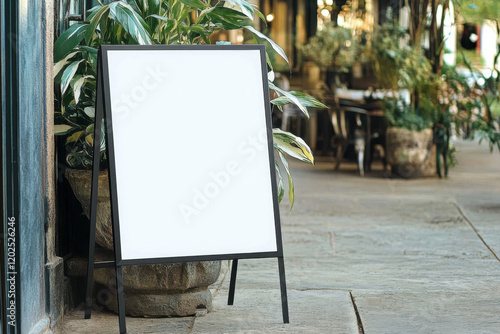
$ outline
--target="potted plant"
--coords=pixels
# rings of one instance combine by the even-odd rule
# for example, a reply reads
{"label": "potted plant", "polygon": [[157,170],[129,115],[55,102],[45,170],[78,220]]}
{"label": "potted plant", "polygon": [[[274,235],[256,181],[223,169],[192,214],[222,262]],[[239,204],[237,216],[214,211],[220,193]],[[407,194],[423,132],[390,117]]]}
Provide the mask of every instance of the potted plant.
{"label": "potted plant", "polygon": [[[99,46],[105,44],[209,44],[211,35],[220,30],[245,29],[251,32],[256,41],[266,41],[276,53],[287,60],[283,50],[270,39],[252,27],[254,14],[263,19],[264,15],[244,0],[228,0],[214,3],[202,0],[164,0],[150,1],[124,0],[99,5],[91,9],[87,21],[73,25],[59,36],[54,46],[55,81],[60,87],[60,112],[56,113],[56,133],[66,139],[66,163],[70,167],[65,174],[88,217],[89,212],[92,155],[94,128],[97,52]],[[197,263],[167,264],[124,268],[126,279],[124,283],[127,294],[126,305],[127,312],[134,315],[153,316],[184,315],[194,314],[199,304],[211,309],[211,296],[207,287],[217,279],[220,266],[219,261]],[[291,206],[294,201],[294,187],[285,154],[313,164],[313,157],[309,148],[302,139],[290,133],[274,129],[274,145],[288,178],[288,192]],[[100,195],[98,201],[96,242],[107,250],[113,249],[107,173],[104,169],[100,176]],[[325,107],[320,102],[303,93],[283,91],[270,82],[270,87],[279,96],[271,102],[280,109],[284,104],[295,103],[307,116],[307,107]],[[95,280],[105,285],[112,281],[112,270],[96,271]],[[280,202],[284,195],[285,189],[279,164],[276,167]],[[101,150],[101,166],[106,166],[105,145],[103,140],[99,143]],[[269,77],[273,79],[274,74],[270,63]],[[112,301],[108,306],[117,309]]]}
{"label": "potted plant", "polygon": [[[316,35],[310,38],[307,44],[303,47],[302,52],[306,62],[303,66],[307,69],[306,78],[306,84],[308,87],[315,88],[319,81],[326,84],[330,89],[332,83],[338,86],[341,84],[341,75],[349,72],[349,68],[357,58],[359,49],[357,42],[353,37],[351,30],[346,28],[336,26],[332,23],[328,23],[323,29],[317,31]],[[315,65],[321,72],[321,79],[318,75],[318,70],[314,70]],[[309,78],[309,73],[317,73]]]}
{"label": "potted plant", "polygon": [[428,176],[435,174],[435,166],[432,162],[434,157],[432,154],[433,140],[432,122],[423,111],[411,107],[402,99],[398,100],[386,100],[386,117],[388,120],[389,126],[386,133],[386,156],[387,162],[391,167],[391,173],[405,177]]}
{"label": "potted plant", "polygon": [[375,73],[379,87],[386,92],[385,114],[389,124],[386,134],[386,159],[391,168],[393,173],[405,177],[426,176],[435,175],[435,154],[433,154],[433,121],[440,111],[437,100],[438,77],[433,74],[429,60],[421,53],[420,49],[408,45],[405,41],[407,33],[393,22],[380,27],[378,32],[373,37],[373,43],[370,51],[371,57],[375,64]]}

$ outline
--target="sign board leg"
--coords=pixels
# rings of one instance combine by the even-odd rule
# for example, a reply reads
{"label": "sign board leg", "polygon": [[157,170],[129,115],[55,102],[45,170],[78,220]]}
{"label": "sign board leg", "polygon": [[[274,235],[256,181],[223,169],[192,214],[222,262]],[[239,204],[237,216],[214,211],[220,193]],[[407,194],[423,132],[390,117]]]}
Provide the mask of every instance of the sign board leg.
{"label": "sign board leg", "polygon": [[278,258],[279,272],[280,282],[281,298],[282,304],[283,322],[285,323],[289,323],[288,302],[287,298],[286,279],[285,274],[284,259],[282,256]]}
{"label": "sign board leg", "polygon": [[123,270],[121,266],[116,266],[116,277],[117,295],[117,299],[119,319],[119,326],[120,334],[124,334],[126,333],[125,310],[124,293],[123,278]]}
{"label": "sign board leg", "polygon": [[93,224],[91,224],[90,232],[89,251],[87,267],[87,276],[86,289],[85,310],[85,314],[84,318],[89,320],[91,316],[92,302],[92,292],[93,280],[94,264],[95,242],[95,219]]}
{"label": "sign board leg", "polygon": [[95,131],[94,132],[93,163],[92,175],[90,213],[90,226],[89,249],[87,264],[87,277],[86,288],[85,311],[85,319],[90,319],[92,306],[92,291],[94,266],[95,244],[96,224],[98,189],[98,182],[100,162],[100,145],[102,133],[101,132],[101,126],[103,114],[102,99],[103,95],[102,88],[102,75],[98,74],[97,87],[96,108],[94,126]]}
{"label": "sign board leg", "polygon": [[234,301],[235,288],[237,271],[238,261],[238,259],[233,259],[232,262],[231,274],[229,292],[228,301],[228,305],[233,305]]}

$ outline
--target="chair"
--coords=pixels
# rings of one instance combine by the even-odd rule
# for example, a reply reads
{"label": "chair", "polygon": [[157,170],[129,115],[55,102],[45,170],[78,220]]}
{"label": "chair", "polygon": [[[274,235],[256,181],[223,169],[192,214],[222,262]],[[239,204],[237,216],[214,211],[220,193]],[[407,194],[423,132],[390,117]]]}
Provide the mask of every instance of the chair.
{"label": "chair", "polygon": [[283,107],[283,112],[281,129],[292,133],[298,136],[302,137],[304,136],[303,129],[303,124],[306,124],[302,120],[306,120],[306,117],[302,111],[298,107],[293,104],[288,104]]}
{"label": "chair", "polygon": [[[331,117],[334,133],[332,140],[332,144],[335,150],[336,148],[336,161],[335,170],[338,170],[339,168],[348,145],[353,144],[355,150],[359,173],[362,177],[365,173],[366,164],[365,153],[369,144],[367,141],[368,112],[364,109],[350,106],[340,106],[337,104],[336,108],[332,108]],[[352,123],[354,120],[354,126]]]}

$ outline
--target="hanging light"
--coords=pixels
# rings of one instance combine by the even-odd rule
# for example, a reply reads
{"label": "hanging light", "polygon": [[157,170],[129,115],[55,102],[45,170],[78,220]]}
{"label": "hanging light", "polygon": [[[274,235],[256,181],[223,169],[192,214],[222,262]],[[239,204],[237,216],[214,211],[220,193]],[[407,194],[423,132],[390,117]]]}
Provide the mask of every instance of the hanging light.
{"label": "hanging light", "polygon": [[269,13],[266,17],[267,22],[272,22],[274,19],[275,18],[273,13]]}

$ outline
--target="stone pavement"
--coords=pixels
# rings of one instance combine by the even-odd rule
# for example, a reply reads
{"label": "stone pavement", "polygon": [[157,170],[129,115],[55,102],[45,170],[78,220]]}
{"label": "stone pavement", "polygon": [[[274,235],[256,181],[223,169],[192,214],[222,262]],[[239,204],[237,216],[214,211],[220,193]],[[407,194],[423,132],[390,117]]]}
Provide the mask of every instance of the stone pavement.
{"label": "stone pavement", "polygon": [[[282,224],[290,314],[290,324],[282,324],[277,259],[240,260],[234,306],[226,306],[229,276],[226,262],[220,279],[213,287],[214,311],[199,317],[156,319],[127,318],[128,333],[338,333],[342,334],[437,333],[500,333],[500,154],[490,154],[487,145],[467,142],[457,142],[459,166],[452,168],[448,179],[440,180],[436,178],[408,180],[388,178],[378,165],[366,177],[358,177],[353,164],[344,163],[339,172],[333,172],[333,160],[323,158],[314,167],[293,162],[292,171],[296,185],[296,204],[291,212],[282,204]],[[72,312],[60,327],[59,333],[118,333],[118,320],[116,315],[105,313],[94,314],[92,320],[83,320],[82,312]]]}

